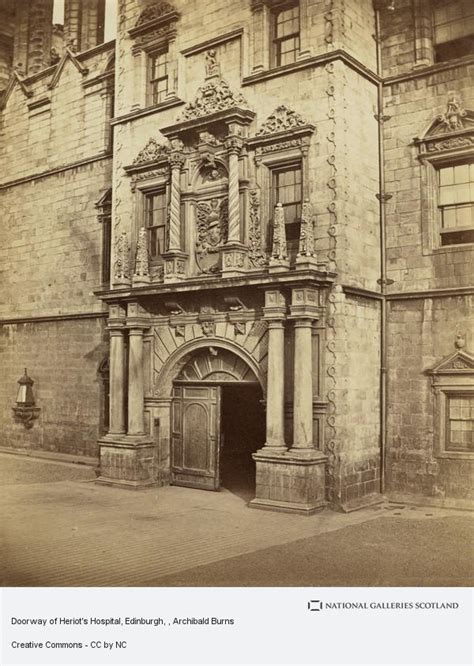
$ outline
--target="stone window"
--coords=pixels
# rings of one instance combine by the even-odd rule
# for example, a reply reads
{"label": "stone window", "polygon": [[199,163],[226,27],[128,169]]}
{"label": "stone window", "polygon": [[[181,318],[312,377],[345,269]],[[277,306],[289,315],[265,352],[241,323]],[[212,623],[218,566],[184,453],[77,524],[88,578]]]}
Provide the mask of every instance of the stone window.
{"label": "stone window", "polygon": [[273,10],[272,23],[272,54],[273,66],[280,66],[289,64],[295,62],[299,53],[300,45],[300,26],[299,3],[277,7]]}
{"label": "stone window", "polygon": [[98,221],[102,227],[102,251],[101,274],[102,282],[105,286],[109,283],[110,279],[111,238],[111,208],[112,194],[111,189],[107,189],[96,203],[95,206],[98,212]]}
{"label": "stone window", "polygon": [[285,212],[286,236],[289,250],[296,249],[299,240],[302,199],[302,173],[301,162],[296,162],[272,168],[272,195],[271,210],[274,210],[277,203],[281,203]]}
{"label": "stone window", "polygon": [[460,393],[446,394],[446,430],[445,447],[446,451],[474,452],[474,392],[472,393]]}
{"label": "stone window", "polygon": [[438,0],[433,9],[433,22],[435,61],[439,62],[474,54],[474,5],[471,0],[457,0],[449,3]]}
{"label": "stone window", "polygon": [[464,349],[465,341],[464,336],[456,335],[456,342],[457,350],[441,361],[428,371],[430,375],[435,396],[434,410],[435,420],[435,456],[445,458],[471,458],[474,453],[474,357]]}
{"label": "stone window", "polygon": [[168,49],[149,54],[148,64],[149,70],[149,104],[157,104],[164,101],[166,99],[168,92]]}
{"label": "stone window", "polygon": [[159,104],[170,105],[177,102],[177,53],[176,46],[177,24],[179,15],[172,5],[164,1],[147,4],[138,17],[134,28],[128,31],[133,41],[132,54],[138,59],[135,67],[134,102],[139,107]]}
{"label": "stone window", "polygon": [[418,150],[418,158],[422,164],[421,175],[421,214],[423,247],[425,252],[446,252],[457,248],[462,250],[464,245],[474,243],[474,111],[464,108],[460,99],[452,90],[448,95],[446,110],[435,117],[421,137],[413,140]]}
{"label": "stone window", "polygon": [[448,245],[474,242],[474,161],[446,166],[441,166],[437,169],[438,189],[438,206],[440,217],[440,223],[441,245]]}
{"label": "stone window", "polygon": [[148,235],[148,246],[151,260],[155,260],[160,259],[165,250],[165,241],[167,214],[167,196],[165,187],[145,194],[145,203],[144,207],[145,221],[145,225]]}

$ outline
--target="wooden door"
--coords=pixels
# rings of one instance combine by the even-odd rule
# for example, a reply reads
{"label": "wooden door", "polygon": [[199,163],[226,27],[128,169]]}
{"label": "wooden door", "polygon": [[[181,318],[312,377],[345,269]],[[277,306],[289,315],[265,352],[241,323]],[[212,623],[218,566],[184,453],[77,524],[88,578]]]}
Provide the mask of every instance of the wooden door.
{"label": "wooden door", "polygon": [[219,386],[193,385],[183,385],[174,386],[171,414],[171,483],[175,485],[212,490],[219,490],[220,407],[221,390]]}

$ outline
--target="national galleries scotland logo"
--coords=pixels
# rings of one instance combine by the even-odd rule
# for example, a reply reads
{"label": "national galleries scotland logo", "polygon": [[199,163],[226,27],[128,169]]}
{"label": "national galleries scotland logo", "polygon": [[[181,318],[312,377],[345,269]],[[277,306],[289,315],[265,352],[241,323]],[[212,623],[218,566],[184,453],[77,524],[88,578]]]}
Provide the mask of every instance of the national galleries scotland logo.
{"label": "national galleries scotland logo", "polygon": [[316,599],[312,599],[307,602],[307,610],[317,612],[325,610],[388,610],[456,610],[460,607],[459,602],[416,601],[397,602],[393,601],[388,602],[374,601],[341,601],[327,602]]}

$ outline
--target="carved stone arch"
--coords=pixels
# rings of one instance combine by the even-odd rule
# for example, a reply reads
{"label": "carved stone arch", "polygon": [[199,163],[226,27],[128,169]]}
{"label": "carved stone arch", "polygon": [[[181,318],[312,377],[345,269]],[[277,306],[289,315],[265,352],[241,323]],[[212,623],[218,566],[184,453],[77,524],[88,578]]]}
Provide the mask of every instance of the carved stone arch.
{"label": "carved stone arch", "polygon": [[177,379],[187,364],[198,351],[205,349],[221,350],[225,350],[240,358],[249,368],[262,388],[263,395],[265,395],[265,381],[261,370],[256,360],[244,349],[234,342],[214,337],[209,337],[205,339],[196,339],[183,344],[170,355],[159,372],[155,380],[155,395],[161,397],[166,398],[171,397],[173,385],[173,381]]}

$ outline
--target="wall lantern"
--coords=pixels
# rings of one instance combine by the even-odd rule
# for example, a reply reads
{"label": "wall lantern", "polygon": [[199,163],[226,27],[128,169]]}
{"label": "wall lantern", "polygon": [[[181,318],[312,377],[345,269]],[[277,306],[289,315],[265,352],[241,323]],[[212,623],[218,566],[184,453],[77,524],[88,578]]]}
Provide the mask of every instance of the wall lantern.
{"label": "wall lantern", "polygon": [[24,374],[18,381],[19,387],[16,400],[16,406],[12,408],[16,421],[23,424],[27,429],[32,428],[34,420],[38,418],[40,410],[41,409],[35,406],[35,401],[32,387],[35,382],[27,375],[27,369],[25,368]]}

